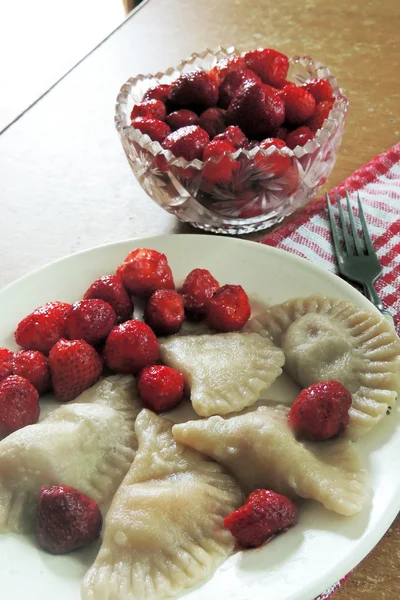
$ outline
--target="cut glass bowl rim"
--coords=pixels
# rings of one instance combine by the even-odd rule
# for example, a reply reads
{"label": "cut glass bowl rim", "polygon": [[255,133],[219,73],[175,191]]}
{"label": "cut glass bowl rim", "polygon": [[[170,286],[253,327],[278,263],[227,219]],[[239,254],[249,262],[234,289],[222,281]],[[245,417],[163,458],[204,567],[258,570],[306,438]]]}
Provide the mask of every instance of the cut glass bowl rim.
{"label": "cut glass bowl rim", "polygon": [[[114,120],[116,128],[122,139],[128,138],[138,143],[141,148],[150,152],[154,157],[164,155],[168,165],[184,168],[190,167],[200,171],[206,163],[199,159],[188,161],[181,157],[176,157],[170,150],[164,149],[160,143],[152,140],[149,136],[132,127],[129,123],[130,119],[130,111],[127,107],[129,97],[133,89],[141,82],[151,81],[153,87],[161,83],[161,79],[165,77],[179,76],[187,66],[196,63],[195,68],[199,68],[200,61],[211,55],[219,60],[230,56],[246,54],[239,51],[233,46],[227,48],[219,46],[213,50],[207,49],[199,53],[194,52],[187,59],[183,59],[176,67],[169,67],[166,71],[153,74],[140,74],[127,80],[121,87],[117,97]],[[240,149],[233,153],[225,152],[217,157],[210,158],[207,162],[219,162],[225,155],[235,159],[242,155],[251,160],[260,152],[267,156],[277,151],[280,155],[300,158],[313,154],[320,149],[335,132],[346,115],[349,103],[335,77],[331,75],[329,68],[319,61],[315,61],[308,55],[303,56],[295,55],[288,58],[291,64],[300,64],[304,67],[311,67],[316,71],[324,71],[320,78],[328,80],[332,87],[334,95],[334,104],[322,127],[316,133],[313,139],[308,141],[304,146],[296,146],[294,151],[287,147],[282,149],[272,145],[267,150],[263,149],[258,145],[250,150]]]}

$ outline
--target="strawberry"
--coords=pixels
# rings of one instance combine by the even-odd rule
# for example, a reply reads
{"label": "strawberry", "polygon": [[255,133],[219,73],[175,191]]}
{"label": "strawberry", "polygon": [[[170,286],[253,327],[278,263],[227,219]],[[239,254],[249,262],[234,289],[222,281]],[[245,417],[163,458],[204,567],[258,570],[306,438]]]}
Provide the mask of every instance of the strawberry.
{"label": "strawberry", "polygon": [[224,527],[229,530],[242,546],[247,547],[257,547],[268,541],[278,533],[284,531],[297,523],[298,517],[297,509],[290,499],[273,491],[263,489],[259,489],[254,491],[249,495],[245,504],[224,519]]}
{"label": "strawberry", "polygon": [[349,421],[349,410],[352,404],[352,398],[351,394],[341,383],[332,380],[314,384],[303,390],[296,399],[290,410],[288,417],[290,423],[298,436],[305,439],[318,441],[330,439],[339,435],[343,432]]}
{"label": "strawberry", "polygon": [[225,129],[225,122],[224,117],[225,111],[219,108],[209,108],[203,112],[200,116],[198,124],[201,128],[207,132],[211,139],[221,132]]}
{"label": "strawberry", "polygon": [[10,351],[9,349],[0,347],[0,363],[12,363],[12,362],[14,358],[14,352]]}
{"label": "strawberry", "polygon": [[218,87],[216,81],[209,73],[200,70],[181,74],[180,77],[171,84],[168,99],[171,105],[180,108],[188,108],[197,112],[216,105],[218,98]]}
{"label": "strawberry", "polygon": [[236,93],[242,84],[247,81],[253,81],[259,84],[262,83],[259,77],[254,72],[247,69],[240,71],[234,71],[228,74],[225,78],[219,89],[219,97],[218,104],[223,108],[228,108]]}
{"label": "strawberry", "polygon": [[138,391],[145,405],[150,409],[156,412],[162,412],[171,410],[177,406],[181,401],[183,397],[184,387],[184,380],[183,375],[171,367],[160,365],[146,367],[141,370],[138,379]]}
{"label": "strawberry", "polygon": [[121,279],[126,289],[131,293],[141,297],[148,297],[158,289],[174,289],[174,282],[171,269],[164,254],[152,249],[140,248],[129,253],[124,262],[117,268],[117,274]]}
{"label": "strawberry", "polygon": [[13,370],[14,352],[11,351],[5,348],[0,348],[0,381],[6,377],[13,374]]}
{"label": "strawberry", "polygon": [[171,335],[176,333],[180,330],[185,317],[183,296],[174,290],[165,290],[158,290],[152,294],[147,304],[144,315],[145,322],[150,326],[157,335]]}
{"label": "strawberry", "polygon": [[271,134],[271,132],[282,124],[285,118],[283,101],[276,92],[265,86],[252,81],[246,81],[239,89],[231,103],[226,113],[226,123],[233,125],[238,125],[247,137],[253,138],[262,139]]}
{"label": "strawberry", "polygon": [[49,357],[49,365],[51,374],[52,384],[56,397],[62,401],[68,401],[77,397],[85,390],[92,386],[99,378],[102,372],[103,364],[100,356],[93,347],[83,340],[71,340],[61,339],[55,345],[50,352]]}
{"label": "strawberry", "polygon": [[47,355],[52,347],[59,339],[65,335],[65,316],[72,305],[61,302],[50,302],[39,307],[27,316],[19,323],[15,333],[15,339],[18,344],[26,349],[38,350]]}
{"label": "strawberry", "polygon": [[238,71],[242,71],[246,69],[246,63],[243,57],[236,55],[232,55],[234,56],[226,57],[218,61],[216,65],[211,69],[210,74],[216,81],[219,86],[230,73]]}
{"label": "strawberry", "polygon": [[147,117],[137,117],[132,119],[131,123],[132,127],[141,131],[141,133],[146,134],[154,141],[162,143],[165,138],[171,133],[170,127],[164,122],[154,118],[145,116]]}
{"label": "strawberry", "polygon": [[333,92],[332,87],[329,81],[322,79],[314,79],[309,81],[308,81],[301,86],[303,88],[313,95],[314,98],[317,104],[324,101],[331,101],[333,97]]}
{"label": "strawberry", "polygon": [[53,487],[42,487],[38,504],[35,535],[38,545],[43,549],[52,554],[62,554],[67,553],[87,545],[99,538],[102,526],[102,516],[99,508],[95,501],[73,487],[62,485],[54,485]]}
{"label": "strawberry", "polygon": [[250,318],[251,310],[249,300],[247,295],[243,288],[239,285],[224,285],[216,291],[207,303],[207,319],[210,326],[217,331],[223,332],[240,331]]}
{"label": "strawberry", "polygon": [[75,302],[66,316],[66,337],[71,340],[76,339],[81,339],[86,341],[92,345],[96,345],[104,341],[116,323],[116,313],[110,304],[100,299],[88,299]]}
{"label": "strawberry", "polygon": [[182,157],[189,161],[196,159],[201,159],[203,151],[209,140],[209,136],[206,131],[195,125],[181,128],[167,136],[162,145],[166,149],[170,150],[176,157]]}
{"label": "strawberry", "polygon": [[6,436],[13,432],[26,426],[37,422],[40,412],[39,401],[39,395],[36,389],[26,378],[15,375],[9,375],[0,381],[0,437]]}
{"label": "strawberry", "polygon": [[195,320],[199,320],[206,315],[206,309],[208,302],[214,293],[220,287],[218,282],[208,270],[198,268],[191,271],[186,278],[182,287],[182,293],[184,298],[185,310],[188,317]]}
{"label": "strawberry", "polygon": [[315,132],[322,127],[326,119],[328,118],[333,106],[333,101],[324,101],[317,104],[314,114],[307,123],[307,127],[308,126],[312,132]]}
{"label": "strawberry", "polygon": [[13,373],[27,379],[36,389],[40,395],[46,393],[51,387],[51,380],[47,357],[39,351],[31,350],[16,352],[13,364]]}
{"label": "strawberry", "polygon": [[223,183],[229,183],[232,179],[233,173],[239,168],[239,163],[234,159],[226,155],[226,153],[236,153],[236,148],[226,141],[222,140],[212,140],[205,148],[203,154],[203,161],[206,163],[202,170],[202,176],[209,181]]}
{"label": "strawberry", "polygon": [[314,97],[305,89],[301,87],[297,87],[293,84],[287,84],[280,93],[280,95],[284,102],[285,110],[285,118],[286,122],[292,125],[301,125],[311,118],[314,113],[316,105]]}
{"label": "strawberry", "polygon": [[289,62],[287,56],[273,49],[258,49],[246,53],[244,56],[247,68],[253,71],[259,76],[263,83],[279,88],[285,84],[289,67]]}
{"label": "strawberry", "polygon": [[214,138],[213,141],[220,140],[224,140],[230,143],[236,149],[243,148],[248,140],[241,130],[238,126],[229,126],[221,133]]}
{"label": "strawberry", "polygon": [[[290,157],[281,155],[279,152],[275,151],[265,156],[261,151],[254,158],[254,168],[258,170],[259,172],[268,176],[279,177],[283,175],[289,168],[291,164]],[[280,149],[287,147],[284,141],[278,138],[267,138],[260,143],[260,148],[266,150],[273,146]]]}
{"label": "strawberry", "polygon": [[164,121],[166,116],[166,108],[164,103],[159,100],[154,99],[150,100],[144,101],[134,106],[131,112],[131,120],[137,117],[149,117],[160,120],[160,121]]}
{"label": "strawberry", "polygon": [[85,300],[98,298],[108,303],[115,311],[118,323],[124,322],[132,317],[133,309],[133,305],[131,299],[124,286],[120,278],[115,275],[108,275],[99,278],[92,283],[84,295]]}
{"label": "strawberry", "polygon": [[181,109],[176,111],[172,112],[166,117],[166,121],[170,127],[172,131],[185,127],[198,124],[199,119],[198,115],[194,112],[190,110],[186,109]]}
{"label": "strawberry", "polygon": [[286,141],[287,146],[293,150],[297,146],[303,146],[310,140],[314,138],[314,134],[308,126],[302,126],[290,132],[287,136],[285,141]]}
{"label": "strawberry", "polygon": [[13,367],[11,363],[3,362],[4,363],[0,363],[0,381],[9,376],[13,374]]}
{"label": "strawberry", "polygon": [[168,96],[170,89],[170,85],[166,84],[160,84],[160,85],[150,88],[145,92],[143,96],[142,101],[155,100],[159,100],[165,104],[167,102]]}
{"label": "strawberry", "polygon": [[103,354],[107,366],[118,373],[131,373],[136,374],[144,367],[156,363],[159,358],[159,346],[158,341],[154,333],[149,326],[142,322],[134,320],[130,320],[114,328],[109,335],[106,341]]}

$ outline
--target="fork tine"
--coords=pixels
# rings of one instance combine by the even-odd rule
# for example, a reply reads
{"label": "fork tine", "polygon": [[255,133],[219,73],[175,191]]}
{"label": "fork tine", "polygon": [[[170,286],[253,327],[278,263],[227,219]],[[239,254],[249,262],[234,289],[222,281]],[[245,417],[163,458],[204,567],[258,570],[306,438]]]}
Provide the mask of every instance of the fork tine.
{"label": "fork tine", "polygon": [[354,218],[353,212],[351,207],[348,193],[346,190],[346,199],[347,209],[349,217],[355,248],[358,255],[363,255],[363,250],[360,241],[355,223]]}
{"label": "fork tine", "polygon": [[331,232],[334,244],[335,250],[336,255],[338,259],[342,256],[342,250],[336,224],[332,206],[331,203],[330,198],[328,193],[326,193],[326,197],[330,222]]}
{"label": "fork tine", "polygon": [[349,256],[353,254],[352,249],[350,236],[348,232],[346,223],[341,203],[341,200],[338,194],[336,194],[337,198],[337,202],[339,213],[341,224],[343,236],[347,253]]}
{"label": "fork tine", "polygon": [[362,206],[360,198],[359,192],[357,192],[358,203],[359,215],[364,236],[364,240],[368,255],[376,255],[372,241],[370,237]]}

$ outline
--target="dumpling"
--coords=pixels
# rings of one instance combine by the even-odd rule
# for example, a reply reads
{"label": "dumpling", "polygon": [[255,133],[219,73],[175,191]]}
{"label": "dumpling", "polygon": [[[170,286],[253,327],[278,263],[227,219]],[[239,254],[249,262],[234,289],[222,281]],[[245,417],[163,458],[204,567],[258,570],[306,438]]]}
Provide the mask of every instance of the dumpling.
{"label": "dumpling", "polygon": [[105,521],[104,540],[95,562],[86,575],[82,588],[82,600],[161,600],[175,595],[209,577],[234,548],[234,538],[223,526],[223,519],[242,503],[241,490],[233,479],[221,466],[195,451],[176,442],[171,432],[173,423],[145,409],[137,417],[136,426],[139,448],[132,466],[116,494]]}
{"label": "dumpling", "polygon": [[75,487],[92,498],[101,506],[109,503],[131,464],[137,447],[134,425],[135,419],[142,406],[137,394],[135,379],[131,376],[116,375],[102,380],[84,392],[76,399],[61,406],[49,414],[42,422],[28,426],[13,433],[0,442],[0,531],[29,532],[33,528],[37,503],[41,487],[60,483]]}
{"label": "dumpling", "polygon": [[400,389],[400,341],[391,325],[382,317],[367,310],[362,310],[344,300],[315,295],[305,298],[297,298],[272,307],[256,320],[254,326],[257,331],[263,330],[273,342],[283,349],[285,356],[285,370],[304,388],[316,382],[333,379],[342,383],[352,394],[353,402],[350,411],[350,422],[345,434],[352,439],[356,439],[367,432],[383,418],[389,406],[394,406]]}
{"label": "dumpling", "polygon": [[164,363],[177,369],[184,375],[186,385],[190,391],[190,396],[195,412],[201,416],[237,412],[255,403],[260,397],[261,393],[269,387],[281,373],[284,362],[283,352],[264,337],[254,333],[227,333],[223,334],[186,336],[166,338],[160,341],[160,350],[161,358]]}
{"label": "dumpling", "polygon": [[328,509],[344,515],[353,515],[361,510],[368,497],[365,472],[361,470],[356,453],[350,441],[341,440],[319,443],[305,443],[297,440],[287,422],[288,409],[280,406],[274,407],[261,406],[240,415],[227,418],[215,416],[208,419],[175,425],[172,431],[176,440],[210,456],[226,467],[235,476],[245,493],[260,488],[270,489],[288,496],[297,495],[319,501]]}

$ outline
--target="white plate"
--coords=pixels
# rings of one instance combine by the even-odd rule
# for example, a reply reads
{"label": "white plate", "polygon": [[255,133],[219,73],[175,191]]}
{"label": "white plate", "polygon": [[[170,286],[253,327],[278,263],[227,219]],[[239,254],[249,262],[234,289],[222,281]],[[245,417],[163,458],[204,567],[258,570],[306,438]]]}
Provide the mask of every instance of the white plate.
{"label": "white plate", "polygon": [[[385,533],[400,509],[400,479],[398,467],[400,452],[400,436],[394,434],[399,427],[399,413],[394,411],[364,439],[357,443],[358,449],[369,472],[373,491],[371,503],[361,514],[351,518],[339,516],[326,510],[316,502],[305,501],[301,504],[299,525],[260,549],[238,553],[225,562],[210,581],[183,596],[187,600],[266,600],[310,600],[327,589],[361,561]],[[39,305],[50,300],[74,301],[80,298],[92,280],[104,274],[111,273],[131,250],[141,246],[154,248],[166,253],[178,284],[195,267],[209,268],[221,283],[241,284],[253,298],[270,303],[277,303],[292,297],[319,293],[348,299],[358,306],[374,310],[369,302],[350,286],[337,277],[304,260],[284,252],[251,242],[203,235],[175,235],[120,242],[73,255],[49,265],[17,281],[0,292],[0,344],[13,348],[13,332],[19,320]],[[32,600],[80,600],[79,588],[82,577],[94,558],[98,546],[61,557],[53,556],[36,549],[33,538],[8,534],[0,537],[1,598],[23,600],[28,597]],[[293,390],[283,379],[273,388],[274,398],[284,401]]]}

